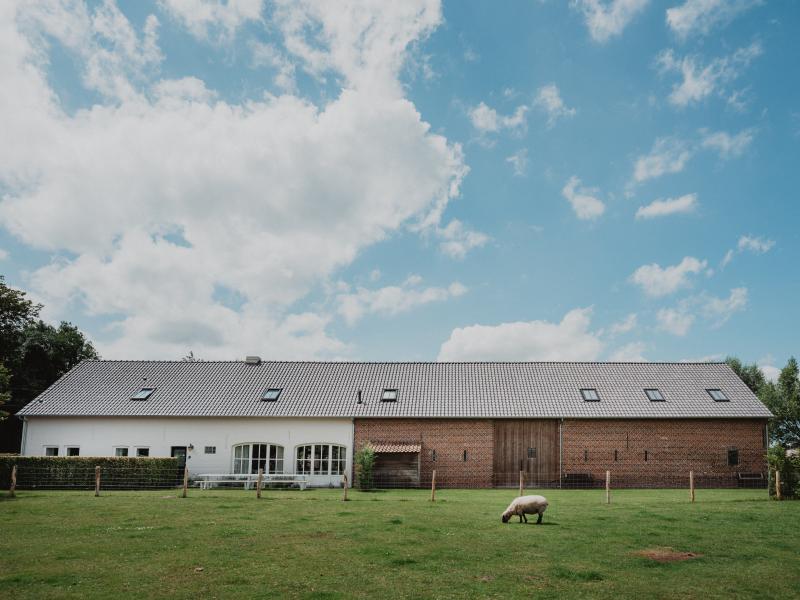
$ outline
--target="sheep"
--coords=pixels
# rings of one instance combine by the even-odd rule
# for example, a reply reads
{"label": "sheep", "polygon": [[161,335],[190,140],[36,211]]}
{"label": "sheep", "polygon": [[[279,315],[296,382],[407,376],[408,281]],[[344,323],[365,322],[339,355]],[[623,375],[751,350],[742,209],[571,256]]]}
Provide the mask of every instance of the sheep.
{"label": "sheep", "polygon": [[548,506],[548,502],[545,497],[538,495],[527,495],[518,497],[514,499],[506,510],[502,515],[502,522],[506,524],[513,515],[518,515],[520,519],[520,523],[524,522],[528,523],[526,514],[538,514],[538,518],[536,524],[542,524],[542,515]]}

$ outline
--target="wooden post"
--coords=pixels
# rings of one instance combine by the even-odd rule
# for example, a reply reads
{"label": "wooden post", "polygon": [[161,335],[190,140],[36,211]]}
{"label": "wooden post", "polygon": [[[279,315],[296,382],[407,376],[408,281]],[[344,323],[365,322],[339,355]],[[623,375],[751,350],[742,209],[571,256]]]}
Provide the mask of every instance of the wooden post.
{"label": "wooden post", "polygon": [[348,501],[348,480],[346,472],[343,476],[343,496],[342,500],[344,501]]}
{"label": "wooden post", "polygon": [[776,498],[778,501],[782,500],[780,471],[777,468],[775,471],[775,482]]}
{"label": "wooden post", "polygon": [[695,501],[695,489],[694,476],[694,472],[690,470],[689,476],[690,494],[690,499],[693,504]]}
{"label": "wooden post", "polygon": [[99,497],[100,493],[101,470],[101,468],[98,464],[95,469],[95,497]]}
{"label": "wooden post", "polygon": [[524,494],[524,471],[520,470],[519,473],[519,496],[523,496]]}
{"label": "wooden post", "polygon": [[184,470],[183,485],[182,494],[182,498],[186,498],[187,496],[188,481],[189,477],[189,472],[188,465],[186,465]]}
{"label": "wooden post", "polygon": [[609,504],[611,503],[611,497],[610,493],[611,489],[611,475],[610,470],[606,470],[606,503]]}
{"label": "wooden post", "polygon": [[260,499],[261,497],[263,478],[263,468],[259,468],[258,473],[256,489],[257,491],[257,498]]}
{"label": "wooden post", "polygon": [[12,467],[10,483],[9,494],[10,497],[13,498],[15,497],[15,493],[17,477],[17,465],[13,465]]}
{"label": "wooden post", "polygon": [[436,480],[436,470],[432,470],[431,491],[431,496],[430,501],[435,502]]}

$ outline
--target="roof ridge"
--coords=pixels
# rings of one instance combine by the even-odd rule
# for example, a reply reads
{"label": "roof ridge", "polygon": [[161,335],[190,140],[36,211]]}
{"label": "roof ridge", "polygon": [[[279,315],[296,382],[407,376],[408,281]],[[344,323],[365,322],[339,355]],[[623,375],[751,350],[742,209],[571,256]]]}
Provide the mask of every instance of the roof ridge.
{"label": "roof ridge", "polygon": [[[532,361],[510,361],[496,360],[474,361],[427,361],[401,360],[397,361],[322,360],[273,360],[265,359],[258,364],[334,364],[385,365],[493,365],[497,364],[518,365],[545,364],[558,365],[562,364],[589,365],[726,365],[725,361],[565,361],[552,360]],[[246,364],[243,359],[185,361],[180,359],[87,359],[81,362],[132,363],[198,364]]]}

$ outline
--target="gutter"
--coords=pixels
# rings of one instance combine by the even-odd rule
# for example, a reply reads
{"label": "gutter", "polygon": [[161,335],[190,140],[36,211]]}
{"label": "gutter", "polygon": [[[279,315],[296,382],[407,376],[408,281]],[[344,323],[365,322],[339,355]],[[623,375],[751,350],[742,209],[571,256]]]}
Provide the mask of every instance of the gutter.
{"label": "gutter", "polygon": [[562,488],[563,474],[562,470],[563,464],[563,428],[564,418],[562,417],[559,421],[559,488]]}

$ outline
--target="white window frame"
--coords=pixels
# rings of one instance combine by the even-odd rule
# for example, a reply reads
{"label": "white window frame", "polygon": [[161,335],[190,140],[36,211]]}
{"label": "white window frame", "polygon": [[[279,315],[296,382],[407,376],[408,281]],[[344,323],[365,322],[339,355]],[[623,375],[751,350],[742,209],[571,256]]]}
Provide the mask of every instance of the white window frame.
{"label": "white window frame", "polygon": [[65,445],[64,448],[64,454],[65,458],[70,456],[68,450],[74,448],[78,450],[78,454],[72,456],[80,456],[80,445],[71,444],[69,445]]}
{"label": "white window frame", "polygon": [[[53,456],[57,457],[60,456],[60,450],[59,446],[55,445],[44,445],[43,448],[43,456]],[[54,449],[55,450],[55,454],[49,454],[46,452],[50,449]]]}
{"label": "white window frame", "polygon": [[[258,461],[259,464],[263,463],[264,474],[285,474],[285,468],[286,453],[284,445],[268,442],[259,441],[257,442],[242,442],[233,445],[231,449],[231,472],[235,473],[252,474],[257,473],[258,467],[253,471],[253,461]],[[253,456],[253,451],[256,446],[266,446],[264,457],[258,456]],[[248,447],[247,456],[237,456],[237,448],[241,448],[246,446]],[[247,469],[243,472],[241,464],[247,464]],[[272,448],[276,450],[274,459],[272,456]],[[278,449],[280,449],[280,457],[278,457]],[[275,464],[273,469],[272,461]]]}
{"label": "white window frame", "polygon": [[[112,448],[114,451],[114,456],[117,457],[130,457],[130,447],[128,446],[115,446]],[[117,454],[117,450],[119,450],[122,449],[126,450],[126,454],[124,456],[122,455]]]}
{"label": "white window frame", "polygon": [[[296,445],[293,453],[295,473],[298,474],[318,476],[339,476],[345,474],[347,469],[347,463],[348,447],[344,444],[333,442],[312,442],[308,443]],[[298,452],[302,449],[311,447],[310,456],[304,452],[302,459],[298,457]],[[323,455],[322,447],[327,447],[327,458],[317,458],[318,454],[317,448],[320,448],[320,455]],[[318,470],[317,463],[323,459],[327,465],[326,469],[323,471]],[[336,461],[338,472],[334,472],[333,466]],[[337,458],[333,459],[334,451],[336,447]],[[298,468],[298,463],[304,463],[302,468]],[[305,466],[306,463],[310,463],[308,471]]]}
{"label": "white window frame", "polygon": [[[150,451],[151,449],[150,447],[140,446],[136,446],[135,449],[134,456],[138,458],[139,457],[151,457]],[[140,450],[147,450],[147,455],[143,456],[139,454]]]}

